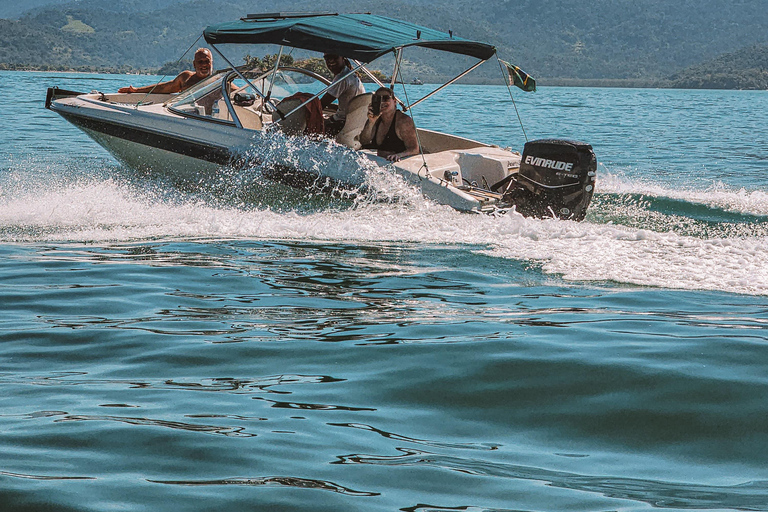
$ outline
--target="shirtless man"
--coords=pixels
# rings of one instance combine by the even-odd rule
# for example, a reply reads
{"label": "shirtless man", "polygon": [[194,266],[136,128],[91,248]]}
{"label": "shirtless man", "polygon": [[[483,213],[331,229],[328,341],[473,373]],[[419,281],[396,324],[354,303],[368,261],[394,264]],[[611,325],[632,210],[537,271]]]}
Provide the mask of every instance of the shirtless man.
{"label": "shirtless man", "polygon": [[139,87],[133,87],[132,85],[118,89],[118,93],[149,93],[166,94],[179,92],[192,86],[211,75],[213,62],[211,52],[206,48],[199,48],[195,53],[193,64],[196,71],[183,71],[174,79],[170,81]]}

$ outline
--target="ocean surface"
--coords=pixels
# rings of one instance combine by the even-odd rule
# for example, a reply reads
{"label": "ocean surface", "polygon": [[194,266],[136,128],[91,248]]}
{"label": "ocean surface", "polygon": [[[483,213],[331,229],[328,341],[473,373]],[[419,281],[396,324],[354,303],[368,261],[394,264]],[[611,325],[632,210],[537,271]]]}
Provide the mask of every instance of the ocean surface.
{"label": "ocean surface", "polygon": [[[0,442],[0,511],[527,511],[768,510],[768,91],[713,91],[542,87],[536,94],[514,93],[527,138],[570,138],[592,143],[600,163],[595,197],[585,222],[464,214],[424,201],[400,182],[372,179],[372,191],[350,201],[283,189],[260,176],[259,169],[227,170],[185,188],[126,170],[88,137],[43,106],[46,87],[112,92],[122,85],[151,83],[153,77],[51,73],[0,72]],[[416,124],[520,149],[525,140],[506,87],[458,85],[414,109]]]}

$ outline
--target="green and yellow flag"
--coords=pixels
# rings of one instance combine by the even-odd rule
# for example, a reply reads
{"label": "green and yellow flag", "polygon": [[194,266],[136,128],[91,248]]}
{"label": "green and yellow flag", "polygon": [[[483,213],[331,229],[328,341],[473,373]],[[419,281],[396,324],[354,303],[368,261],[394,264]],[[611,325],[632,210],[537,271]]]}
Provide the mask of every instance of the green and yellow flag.
{"label": "green and yellow flag", "polygon": [[518,67],[505,61],[500,59],[500,60],[507,69],[509,78],[509,85],[514,85],[527,92],[535,92],[536,88],[536,80]]}

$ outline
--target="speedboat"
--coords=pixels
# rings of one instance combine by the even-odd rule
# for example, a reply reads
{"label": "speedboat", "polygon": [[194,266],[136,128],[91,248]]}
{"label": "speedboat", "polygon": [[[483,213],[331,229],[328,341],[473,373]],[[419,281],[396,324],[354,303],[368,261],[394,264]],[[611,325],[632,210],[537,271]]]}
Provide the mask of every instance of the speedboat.
{"label": "speedboat", "polygon": [[[182,178],[228,166],[258,165],[268,170],[267,177],[300,188],[360,190],[368,185],[369,174],[360,162],[400,176],[429,199],[461,211],[484,212],[515,210],[527,216],[583,220],[590,202],[596,178],[597,160],[590,145],[578,141],[551,139],[528,141],[521,152],[417,126],[419,154],[391,163],[371,150],[362,149],[358,138],[366,121],[372,93],[360,94],[350,101],[344,126],[332,139],[311,132],[311,106],[332,87],[329,80],[313,71],[280,63],[285,47],[346,57],[352,66],[348,73],[366,74],[381,87],[407,86],[398,79],[404,51],[416,47],[477,58],[469,68],[419,99],[409,102],[407,93],[395,98],[405,113],[439,91],[464,77],[497,54],[493,45],[374,14],[300,13],[252,14],[235,21],[209,26],[202,32],[207,44],[230,66],[178,94],[75,92],[52,87],[48,91],[45,106],[77,126],[129,168],[149,170]],[[269,69],[250,69],[232,64],[221,50],[221,45],[270,44],[279,46],[275,65]],[[520,69],[499,59],[505,84],[535,91],[535,80]],[[369,68],[371,62],[385,56],[394,56],[394,67],[389,84],[383,84]]]}

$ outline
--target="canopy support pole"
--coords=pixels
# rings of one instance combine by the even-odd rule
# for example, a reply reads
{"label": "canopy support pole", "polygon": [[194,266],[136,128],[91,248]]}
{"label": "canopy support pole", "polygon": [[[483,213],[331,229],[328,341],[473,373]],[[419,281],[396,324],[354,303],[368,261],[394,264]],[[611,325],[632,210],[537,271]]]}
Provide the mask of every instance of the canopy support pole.
{"label": "canopy support pole", "polygon": [[[359,66],[359,70],[360,69],[375,83],[380,87],[388,87],[383,83],[369,70],[365,66],[365,65],[356,60],[352,59],[352,62]],[[401,107],[405,107],[405,103],[401,100],[395,96],[395,100]]]}
{"label": "canopy support pole", "polygon": [[265,99],[268,101],[271,96],[271,94],[280,62],[282,57],[284,46],[281,45],[278,54],[274,67],[270,81],[269,89],[268,90]]}
{"label": "canopy support pole", "polygon": [[350,60],[355,63],[363,72],[377,84],[381,87],[385,87],[385,85],[369,70],[365,67],[365,65],[356,60],[352,59]]}
{"label": "canopy support pole", "polygon": [[400,71],[401,59],[402,61],[403,47],[397,49],[397,52],[395,60],[395,64],[391,79],[390,85],[390,89],[394,91],[394,86],[396,81],[396,77],[397,77]]}
{"label": "canopy support pole", "polygon": [[231,116],[237,128],[243,128],[242,123],[239,118],[236,114],[233,106],[227,93],[227,80],[225,76],[225,79],[221,81],[221,95],[227,107],[232,114]]}
{"label": "canopy support pole", "polygon": [[454,78],[426,95],[420,99],[409,105],[406,110],[410,109],[449,85],[453,84],[455,82],[468,74],[479,66],[487,61],[487,59],[480,61],[471,67]]}

